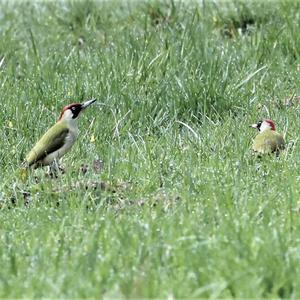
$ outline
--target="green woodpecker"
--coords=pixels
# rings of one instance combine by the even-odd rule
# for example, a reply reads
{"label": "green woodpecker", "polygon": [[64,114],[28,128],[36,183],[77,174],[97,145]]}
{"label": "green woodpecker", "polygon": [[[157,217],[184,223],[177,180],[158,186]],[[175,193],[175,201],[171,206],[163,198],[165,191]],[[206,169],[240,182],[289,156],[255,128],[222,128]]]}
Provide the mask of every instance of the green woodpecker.
{"label": "green woodpecker", "polygon": [[27,167],[31,167],[36,168],[40,166],[52,165],[56,169],[58,165],[58,160],[67,152],[68,152],[75,142],[78,136],[78,132],[77,121],[82,111],[96,101],[96,99],[92,99],[81,104],[79,103],[74,103],[64,107],[57,122],[44,134],[29,153],[27,154],[24,165]]}
{"label": "green woodpecker", "polygon": [[259,133],[255,138],[253,142],[252,149],[256,152],[260,154],[264,154],[273,153],[279,154],[280,150],[283,150],[285,147],[285,142],[283,136],[277,132],[276,133],[275,125],[273,121],[269,119],[265,119],[267,120],[260,121],[256,124],[250,125],[250,127],[256,128],[259,132]]}

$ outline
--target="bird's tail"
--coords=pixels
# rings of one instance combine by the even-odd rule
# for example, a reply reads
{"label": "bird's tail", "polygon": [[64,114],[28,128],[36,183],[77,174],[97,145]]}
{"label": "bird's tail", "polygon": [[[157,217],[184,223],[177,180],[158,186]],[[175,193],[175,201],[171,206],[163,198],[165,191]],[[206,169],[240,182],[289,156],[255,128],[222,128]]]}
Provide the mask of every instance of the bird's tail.
{"label": "bird's tail", "polygon": [[20,180],[24,183],[27,181],[29,174],[29,168],[28,164],[24,162],[21,166],[19,170],[18,169],[18,173],[17,175]]}
{"label": "bird's tail", "polygon": [[27,168],[21,167],[23,168],[19,169],[19,175],[18,173],[19,177],[18,175],[19,178],[23,183],[27,181],[29,173],[29,169]]}

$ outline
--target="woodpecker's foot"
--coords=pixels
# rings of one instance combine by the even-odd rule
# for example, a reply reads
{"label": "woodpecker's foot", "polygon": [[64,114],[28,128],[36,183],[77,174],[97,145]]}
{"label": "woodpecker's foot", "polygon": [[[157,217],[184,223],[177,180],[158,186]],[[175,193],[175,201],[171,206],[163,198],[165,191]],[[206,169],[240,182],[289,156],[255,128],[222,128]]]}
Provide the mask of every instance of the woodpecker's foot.
{"label": "woodpecker's foot", "polygon": [[47,174],[46,172],[46,177],[48,177],[52,179],[54,179],[58,178],[58,173],[56,171],[50,170]]}
{"label": "woodpecker's foot", "polygon": [[49,173],[47,174],[50,178],[55,179],[53,178],[58,178],[59,174],[64,174],[65,172],[64,168],[56,164],[54,164],[50,166]]}

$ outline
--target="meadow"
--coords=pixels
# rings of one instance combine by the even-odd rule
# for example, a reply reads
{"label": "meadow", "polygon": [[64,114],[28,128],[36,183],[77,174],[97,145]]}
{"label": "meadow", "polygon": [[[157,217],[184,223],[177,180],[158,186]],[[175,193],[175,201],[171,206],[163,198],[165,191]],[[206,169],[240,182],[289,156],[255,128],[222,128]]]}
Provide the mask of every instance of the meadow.
{"label": "meadow", "polygon": [[[294,97],[300,93],[300,1],[171,1],[0,1],[0,79],[1,102],[0,117],[1,176],[0,185],[0,298],[234,298],[300,298],[300,292],[300,188],[299,99]],[[61,162],[66,172],[54,180],[47,175],[47,168],[33,171],[26,182],[21,182],[17,174],[25,155],[37,140],[57,119],[63,106],[70,103],[83,101],[95,97],[99,100],[81,116],[79,140]],[[251,144],[256,132],[248,126],[264,118],[273,118],[279,131],[285,135],[287,148],[279,157],[269,156],[259,159],[251,152]]]}

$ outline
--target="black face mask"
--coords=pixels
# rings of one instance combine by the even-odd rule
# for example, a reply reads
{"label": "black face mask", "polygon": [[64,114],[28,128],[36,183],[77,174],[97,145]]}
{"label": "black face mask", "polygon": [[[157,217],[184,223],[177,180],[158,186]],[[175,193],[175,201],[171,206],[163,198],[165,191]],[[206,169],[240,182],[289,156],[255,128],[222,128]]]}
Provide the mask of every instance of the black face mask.
{"label": "black face mask", "polygon": [[73,115],[72,118],[75,119],[77,118],[82,109],[81,104],[77,104],[79,105],[75,105],[70,108],[70,111],[71,109]]}

